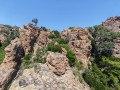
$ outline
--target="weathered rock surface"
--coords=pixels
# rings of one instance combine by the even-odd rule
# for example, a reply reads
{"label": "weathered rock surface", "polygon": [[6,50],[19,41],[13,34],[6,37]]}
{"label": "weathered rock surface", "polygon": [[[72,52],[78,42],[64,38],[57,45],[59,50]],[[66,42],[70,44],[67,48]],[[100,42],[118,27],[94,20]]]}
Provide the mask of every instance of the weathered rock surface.
{"label": "weathered rock surface", "polygon": [[9,90],[89,90],[89,88],[84,86],[84,84],[81,84],[75,77],[72,72],[71,68],[69,67],[66,68],[66,73],[64,75],[60,76],[55,75],[51,70],[49,70],[48,66],[45,64],[42,64],[38,65],[36,66],[38,67],[24,70],[23,74],[16,79],[12,84]]}
{"label": "weathered rock surface", "polygon": [[9,29],[3,25],[0,25],[0,41],[3,42],[7,40],[7,35],[3,32]]}
{"label": "weathered rock surface", "polygon": [[[1,42],[5,42],[10,35],[14,35],[13,34],[12,30],[16,31],[19,30],[19,27],[15,26],[4,25],[0,25],[0,40]],[[9,28],[8,29],[8,27],[9,27]]]}
{"label": "weathered rock surface", "polygon": [[69,40],[68,44],[70,47],[74,52],[76,56],[78,61],[82,61],[84,67],[87,68],[87,66],[89,62],[90,55],[92,47],[91,45],[91,41],[88,39],[88,35],[89,36],[87,31],[81,28],[78,28],[76,27],[72,29],[66,29],[63,31],[61,33],[62,38],[67,39]]}
{"label": "weathered rock surface", "polygon": [[52,32],[48,29],[45,30],[47,31],[41,31],[39,36],[37,40],[37,43],[35,43],[34,51],[34,55],[35,55],[39,47],[40,48],[46,47],[46,46],[48,42],[48,37],[51,33]]}
{"label": "weathered rock surface", "polygon": [[111,17],[109,18],[104,22],[101,24],[105,27],[111,29],[116,32],[120,32],[120,16],[115,16],[117,17]]}
{"label": "weathered rock surface", "polygon": [[0,42],[3,42],[7,40],[7,38],[6,34],[0,32]]}
{"label": "weathered rock surface", "polygon": [[67,57],[61,54],[56,52],[57,53],[50,52],[49,53],[46,60],[49,68],[56,74],[60,76],[61,75],[65,74],[66,68],[66,67],[68,64],[68,59],[66,58]]}
{"label": "weathered rock surface", "polygon": [[33,48],[34,43],[35,43],[38,36],[41,30],[42,29],[38,27],[31,24],[28,24],[24,25],[24,28],[20,28],[19,31],[20,35],[20,39],[22,43],[22,45],[25,51],[25,54],[28,54]]}
{"label": "weathered rock surface", "polygon": [[21,57],[22,57],[24,53],[23,50],[20,40],[21,39],[16,38],[16,39],[11,41],[10,45],[5,48],[5,58],[3,62],[0,66],[0,90],[2,90],[6,89],[7,86],[10,81],[11,81],[15,74],[17,70],[17,68],[18,68],[21,61]]}
{"label": "weathered rock surface", "polygon": [[116,57],[120,58],[120,38],[118,38],[114,40],[114,45],[112,55]]}

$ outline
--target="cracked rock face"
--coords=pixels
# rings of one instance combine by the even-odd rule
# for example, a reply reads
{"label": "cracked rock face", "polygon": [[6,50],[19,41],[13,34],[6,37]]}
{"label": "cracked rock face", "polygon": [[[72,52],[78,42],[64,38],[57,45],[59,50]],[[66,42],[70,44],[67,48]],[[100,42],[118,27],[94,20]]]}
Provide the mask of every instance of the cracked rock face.
{"label": "cracked rock face", "polygon": [[49,53],[46,60],[49,68],[56,74],[60,76],[61,75],[65,74],[66,68],[66,67],[68,64],[68,59],[66,58],[67,57],[62,54],[55,52],[57,53],[50,52]]}
{"label": "cracked rock face", "polygon": [[38,64],[36,68],[35,67],[33,68],[24,70],[23,74],[18,77],[12,84],[9,90],[89,90],[89,88],[88,88],[83,85],[78,81],[75,78],[75,77],[72,72],[71,68],[69,67],[66,68],[66,73],[64,75],[60,76],[58,76],[51,71],[47,65],[48,64]]}
{"label": "cracked rock face", "polygon": [[52,32],[48,29],[45,31],[41,31],[39,36],[38,37],[37,42],[35,44],[34,51],[34,55],[35,55],[38,49],[38,48],[42,48],[47,46],[48,41],[48,37],[51,33]]}
{"label": "cracked rock face", "polygon": [[33,49],[34,43],[35,43],[38,36],[41,30],[42,29],[38,27],[31,24],[28,24],[24,25],[24,28],[20,28],[19,31],[20,35],[20,39],[22,43],[22,45],[25,51],[25,54],[27,54]]}
{"label": "cracked rock face", "polygon": [[78,61],[82,61],[84,67],[87,68],[88,67],[88,63],[90,63],[89,60],[92,47],[91,45],[91,41],[88,39],[89,33],[85,30],[84,29],[75,27],[76,28],[70,29],[65,29],[65,30],[61,32],[61,35],[63,39],[69,39],[69,40],[68,44],[75,54],[77,58]]}
{"label": "cracked rock face", "polygon": [[21,61],[21,57],[23,56],[24,52],[19,38],[15,38],[17,39],[12,40],[10,44],[5,48],[5,58],[3,62],[0,66],[0,90],[2,90],[6,89],[6,87],[11,80],[13,79],[16,72],[18,68]]}
{"label": "cracked rock face", "polygon": [[120,16],[115,16],[117,17],[111,17],[109,18],[104,22],[101,24],[105,27],[111,29],[116,32],[120,32]]}

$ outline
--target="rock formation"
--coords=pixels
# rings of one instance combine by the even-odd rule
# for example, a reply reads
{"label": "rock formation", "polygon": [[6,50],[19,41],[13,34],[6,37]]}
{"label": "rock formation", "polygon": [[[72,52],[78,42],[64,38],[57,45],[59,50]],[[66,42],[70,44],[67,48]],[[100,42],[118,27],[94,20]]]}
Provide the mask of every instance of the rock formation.
{"label": "rock formation", "polygon": [[[16,76],[16,77],[9,90],[89,90],[89,86],[80,83],[78,79],[74,76],[72,71],[71,68],[68,63],[68,59],[66,56],[67,52],[65,48],[62,48],[62,53],[60,53],[56,52],[56,53],[48,51],[43,57],[47,58],[46,59],[46,64],[34,63],[32,68],[23,70],[23,73],[18,73],[17,72],[21,63],[21,59],[24,54],[26,55],[33,50],[34,52],[32,55],[32,58],[29,59],[32,60],[34,59],[31,59],[34,58],[38,49],[38,48],[42,48],[47,46],[48,42],[51,42],[49,38],[48,37],[51,33],[52,32],[48,29],[45,30],[45,31],[38,27],[31,24],[27,24],[23,26],[25,27],[23,28],[19,28],[19,33],[20,38],[16,38],[15,40],[11,41],[10,45],[5,48],[6,55],[4,60],[0,67],[0,90],[4,90],[8,89],[6,87],[13,79]],[[86,69],[89,62],[89,60],[91,48],[91,42],[88,38],[88,32],[81,28],[74,28],[72,29],[67,29],[65,30],[61,33],[62,37],[62,38],[67,39],[69,40],[68,44],[70,47],[74,52],[78,60],[83,62],[83,65]],[[56,42],[55,44],[57,45],[58,43]],[[14,27],[14,29],[16,28],[18,27]],[[16,72],[17,73],[17,77],[16,74]]]}
{"label": "rock formation", "polygon": [[[16,31],[20,28],[16,26],[3,25],[0,25],[0,40],[1,42],[5,42],[9,36],[13,35],[13,30]],[[8,29],[8,27],[9,27],[9,28]]]}
{"label": "rock formation", "polygon": [[120,38],[118,38],[114,40],[114,45],[112,55],[116,57],[120,58]]}
{"label": "rock formation", "polygon": [[3,42],[7,40],[7,35],[3,32],[9,29],[3,25],[0,25],[0,41]]}
{"label": "rock formation", "polygon": [[16,79],[12,84],[9,90],[89,90],[89,87],[87,87],[79,82],[75,77],[73,74],[73,73],[70,67],[67,67],[66,69],[66,73],[64,75],[60,76],[55,75],[51,70],[49,70],[48,66],[45,64],[40,64],[35,68],[33,68],[24,70],[23,74]]}
{"label": "rock formation", "polygon": [[2,33],[0,33],[0,41],[3,42],[7,40],[7,38],[6,34]]}
{"label": "rock formation", "polygon": [[[120,32],[120,16],[115,16],[117,17],[111,17],[109,18],[104,22],[101,24],[105,27],[111,29],[115,32]],[[118,38],[114,40],[114,45],[112,55],[116,57],[120,58],[120,38]]]}
{"label": "rock formation", "polygon": [[69,40],[68,44],[70,47],[74,52],[76,56],[78,61],[82,61],[84,67],[87,68],[87,66],[89,62],[90,55],[92,47],[91,44],[91,42],[88,38],[88,32],[81,28],[78,28],[76,27],[72,29],[66,29],[63,31],[61,33],[62,38],[67,39]]}
{"label": "rock formation", "polygon": [[109,18],[104,22],[101,24],[105,27],[111,29],[116,32],[120,32],[120,16],[115,16],[117,17],[111,17]]}
{"label": "rock formation", "polygon": [[57,53],[49,52],[46,60],[49,68],[56,74],[60,76],[61,75],[65,74],[66,68],[66,67],[68,64],[68,58],[67,60],[66,56],[62,55],[63,54]]}
{"label": "rock formation", "polygon": [[35,55],[39,47],[40,48],[46,47],[46,46],[48,42],[48,36],[49,36],[51,32],[48,28],[46,31],[41,31],[36,43],[35,44],[34,51],[34,55]]}
{"label": "rock formation", "polygon": [[25,54],[28,54],[33,48],[34,43],[35,43],[38,36],[41,30],[42,29],[38,27],[31,24],[28,24],[24,25],[24,28],[20,28],[19,31],[20,35],[20,39],[22,43],[22,45],[25,51]]}
{"label": "rock formation", "polygon": [[17,70],[18,69],[21,62],[21,58],[23,55],[24,54],[23,49],[21,44],[20,39],[16,38],[15,40],[11,41],[10,45],[5,48],[5,58],[3,62],[0,66],[0,90],[2,90],[6,89],[6,87],[14,77],[15,74]]}

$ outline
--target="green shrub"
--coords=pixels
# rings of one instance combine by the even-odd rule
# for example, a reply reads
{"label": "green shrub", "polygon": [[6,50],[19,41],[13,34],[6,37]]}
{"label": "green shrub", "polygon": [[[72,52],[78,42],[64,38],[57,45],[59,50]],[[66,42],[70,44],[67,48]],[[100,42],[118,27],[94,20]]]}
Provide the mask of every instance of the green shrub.
{"label": "green shrub", "polygon": [[54,32],[53,30],[55,37],[56,38],[61,38],[61,37],[60,33],[56,30]]}
{"label": "green shrub", "polygon": [[74,29],[74,27],[70,27],[67,29]]}
{"label": "green shrub", "polygon": [[78,70],[82,69],[83,67],[83,63],[80,61],[81,62],[75,61],[75,64]]}
{"label": "green shrub", "polygon": [[11,29],[13,28],[9,25],[3,25],[6,27],[10,30]]}
{"label": "green shrub", "polygon": [[95,46],[95,42],[94,39],[89,36],[88,39],[92,41],[91,42],[92,46]]}
{"label": "green shrub", "polygon": [[36,58],[34,58],[34,63],[44,63],[42,64],[46,63],[46,57],[43,58],[43,57],[47,52],[46,53],[46,48],[41,48],[43,49],[38,49],[36,56]]}
{"label": "green shrub", "polygon": [[5,34],[9,35],[9,30],[3,30],[3,31]]}
{"label": "green shrub", "polygon": [[26,60],[25,58],[22,62],[22,63],[20,68],[27,69],[32,67],[33,65],[33,64],[31,60]]}
{"label": "green shrub", "polygon": [[89,37],[88,37],[91,41],[93,49],[92,50],[92,56],[94,59],[92,62],[92,69],[87,69],[83,75],[83,76],[85,80],[92,88],[92,89],[99,90],[120,90],[120,58],[118,58],[111,56],[112,54],[112,49],[114,45],[113,40],[119,37],[120,37],[120,33],[118,32],[114,32],[110,29],[108,29],[100,25],[98,25],[88,29],[92,36],[93,36],[94,40]]}
{"label": "green shrub", "polygon": [[30,54],[24,56],[21,64],[20,68],[27,69],[27,68],[31,68],[33,65],[32,61],[30,60],[32,56],[32,52],[28,53]]}
{"label": "green shrub", "polygon": [[55,36],[51,34],[51,35],[48,36],[49,39],[51,39],[55,38]]}
{"label": "green shrub", "polygon": [[47,31],[47,28],[42,26],[41,25],[41,29],[44,31]]}
{"label": "green shrub", "polygon": [[79,69],[83,68],[83,66],[82,62],[78,62],[76,57],[74,53],[67,44],[61,44],[61,47],[65,48],[67,52],[66,57],[70,60],[68,61],[70,66],[72,67],[75,66]]}
{"label": "green shrub", "polygon": [[2,44],[2,46],[0,48],[0,65],[2,63],[5,57],[5,50],[4,52],[5,47],[10,43],[5,42],[0,44]]}
{"label": "green shrub", "polygon": [[111,56],[112,48],[114,44],[113,45],[113,40],[117,38],[118,37],[120,37],[120,33],[118,32],[119,33],[114,32],[110,29],[108,29],[100,25],[98,25],[94,26],[92,29],[92,27],[88,28],[89,32],[90,32],[94,39],[94,41],[92,38],[88,37],[91,41],[93,48],[92,52],[93,50],[92,54],[93,53],[97,55],[101,55],[100,56],[102,55],[107,56]]}
{"label": "green shrub", "polygon": [[59,32],[57,31],[51,31],[55,33],[50,35],[47,37],[51,39],[61,38],[61,36]]}
{"label": "green shrub", "polygon": [[48,44],[47,49],[47,51],[57,52],[62,53],[62,49],[60,45],[56,45]]}
{"label": "green shrub", "polygon": [[30,60],[30,59],[32,55],[31,51],[30,53],[25,56],[24,57],[25,60]]}
{"label": "green shrub", "polygon": [[58,38],[54,41],[56,41],[60,44],[66,44],[65,40],[60,38]]}
{"label": "green shrub", "polygon": [[105,90],[105,86],[104,85],[100,80],[100,78],[96,75],[98,74],[94,74],[91,70],[86,70],[84,74],[83,75],[83,76],[85,80],[90,86],[91,87],[95,89],[96,90]]}
{"label": "green shrub", "polygon": [[74,66],[75,64],[75,62],[77,59],[75,55],[72,51],[73,50],[69,50],[68,52],[67,50],[67,55],[66,55],[69,60],[69,62],[70,66]]}

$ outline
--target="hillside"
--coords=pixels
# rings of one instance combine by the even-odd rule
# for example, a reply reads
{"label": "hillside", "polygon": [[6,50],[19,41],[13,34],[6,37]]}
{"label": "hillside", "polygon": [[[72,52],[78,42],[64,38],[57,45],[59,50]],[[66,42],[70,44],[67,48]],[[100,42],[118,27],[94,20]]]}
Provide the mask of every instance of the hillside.
{"label": "hillside", "polygon": [[56,30],[51,31],[45,27],[38,27],[30,23],[24,25],[24,28],[20,28],[16,26],[0,25],[0,82],[0,90],[120,90],[120,34],[119,29],[120,23],[119,16],[111,17],[104,22],[100,25],[97,25],[93,27],[85,28],[75,27],[71,27],[60,32]]}

